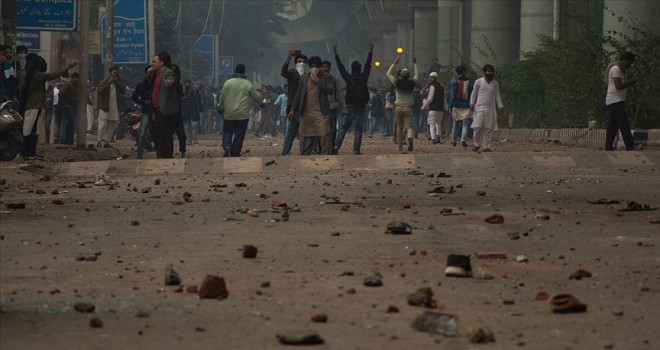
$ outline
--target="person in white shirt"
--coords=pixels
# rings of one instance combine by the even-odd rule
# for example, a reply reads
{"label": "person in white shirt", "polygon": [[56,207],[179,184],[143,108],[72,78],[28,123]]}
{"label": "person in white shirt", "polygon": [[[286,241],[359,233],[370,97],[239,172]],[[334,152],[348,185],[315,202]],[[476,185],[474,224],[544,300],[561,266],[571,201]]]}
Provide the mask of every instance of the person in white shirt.
{"label": "person in white shirt", "polygon": [[428,118],[428,122],[430,129],[430,133],[432,144],[435,144],[439,142],[442,135],[443,126],[446,125],[446,111],[448,111],[448,106],[446,98],[446,94],[444,86],[438,81],[438,75],[436,71],[429,74],[429,80],[428,84],[429,88],[429,94],[422,107],[425,110],[430,110]]}
{"label": "person in white shirt", "polygon": [[483,67],[484,77],[479,79],[475,82],[470,102],[470,109],[473,113],[473,121],[471,126],[474,131],[474,146],[473,151],[479,151],[490,152],[492,132],[498,130],[497,123],[497,113],[496,108],[499,108],[502,112],[504,107],[502,101],[499,89],[499,83],[494,79],[495,69],[492,65],[487,64]]}
{"label": "person in white shirt", "polygon": [[629,52],[625,52],[620,56],[618,61],[613,62],[609,64],[606,70],[605,75],[607,83],[606,105],[609,113],[608,120],[608,125],[606,133],[605,150],[610,151],[614,150],[614,139],[620,130],[627,150],[634,150],[634,142],[626,112],[625,102],[627,87],[636,83],[638,79],[630,79],[626,80],[624,73],[632,64],[635,60],[635,56]]}

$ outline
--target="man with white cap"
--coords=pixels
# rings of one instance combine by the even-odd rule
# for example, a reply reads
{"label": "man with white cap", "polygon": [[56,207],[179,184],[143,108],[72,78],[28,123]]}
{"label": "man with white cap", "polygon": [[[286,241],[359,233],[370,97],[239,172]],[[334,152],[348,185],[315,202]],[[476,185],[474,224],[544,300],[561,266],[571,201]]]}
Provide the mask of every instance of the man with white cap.
{"label": "man with white cap", "polygon": [[429,76],[429,81],[427,85],[429,88],[429,93],[422,108],[429,110],[428,122],[430,130],[430,134],[432,143],[436,144],[444,133],[447,117],[446,111],[448,110],[448,106],[444,88],[438,81],[438,76],[437,72],[431,72]]}

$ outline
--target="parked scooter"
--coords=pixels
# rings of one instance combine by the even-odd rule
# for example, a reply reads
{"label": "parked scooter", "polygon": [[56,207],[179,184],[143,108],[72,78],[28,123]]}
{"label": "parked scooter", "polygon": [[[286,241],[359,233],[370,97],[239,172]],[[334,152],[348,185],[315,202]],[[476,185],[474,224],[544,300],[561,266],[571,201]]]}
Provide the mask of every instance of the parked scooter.
{"label": "parked scooter", "polygon": [[13,160],[22,148],[23,144],[22,128],[23,126],[23,117],[15,110],[13,101],[6,101],[0,105],[0,161],[9,161]]}
{"label": "parked scooter", "polygon": [[[124,109],[121,114],[120,118],[125,121],[126,129],[128,132],[136,142],[139,142],[142,112],[141,111],[141,106],[138,104],[134,104],[132,107]],[[148,131],[146,139],[146,142],[144,146],[146,151],[153,151],[152,140],[150,133]]]}

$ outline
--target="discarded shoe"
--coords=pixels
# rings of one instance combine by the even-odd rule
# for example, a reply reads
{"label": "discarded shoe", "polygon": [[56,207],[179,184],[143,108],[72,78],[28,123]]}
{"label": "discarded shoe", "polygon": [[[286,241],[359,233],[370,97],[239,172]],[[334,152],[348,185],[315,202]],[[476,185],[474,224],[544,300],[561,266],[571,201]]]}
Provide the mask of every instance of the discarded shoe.
{"label": "discarded shoe", "polygon": [[457,255],[453,254],[448,256],[447,261],[447,265],[445,271],[445,275],[451,277],[472,277],[472,271],[470,261],[470,257],[466,255]]}
{"label": "discarded shoe", "polygon": [[391,234],[411,234],[412,232],[412,226],[404,222],[398,221],[393,221],[388,224],[387,227],[386,233]]}
{"label": "discarded shoe", "polygon": [[621,202],[617,200],[611,200],[604,198],[593,198],[591,199],[587,199],[586,201],[591,204],[618,204]]}
{"label": "discarded shoe", "polygon": [[629,201],[625,209],[619,209],[619,211],[648,211],[657,210],[657,207],[650,207],[649,205],[645,204],[638,203],[634,201]]}
{"label": "discarded shoe", "polygon": [[549,304],[551,308],[553,313],[577,313],[586,312],[587,308],[587,305],[581,302],[576,298],[570,294],[561,294],[555,296],[549,300]]}

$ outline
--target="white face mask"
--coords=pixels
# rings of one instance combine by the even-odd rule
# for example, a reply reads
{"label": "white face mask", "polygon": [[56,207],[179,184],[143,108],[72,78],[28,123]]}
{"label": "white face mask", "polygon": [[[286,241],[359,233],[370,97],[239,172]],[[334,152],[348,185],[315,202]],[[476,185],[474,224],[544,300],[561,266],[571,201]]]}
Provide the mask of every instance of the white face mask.
{"label": "white face mask", "polygon": [[299,63],[296,63],[295,67],[300,76],[301,75],[304,73],[307,66],[307,64],[302,62]]}
{"label": "white face mask", "polygon": [[318,75],[320,71],[320,69],[316,67],[310,69],[310,73],[314,75]]}

